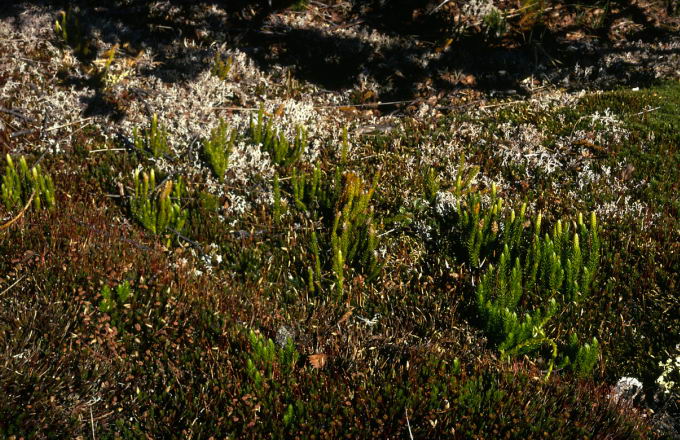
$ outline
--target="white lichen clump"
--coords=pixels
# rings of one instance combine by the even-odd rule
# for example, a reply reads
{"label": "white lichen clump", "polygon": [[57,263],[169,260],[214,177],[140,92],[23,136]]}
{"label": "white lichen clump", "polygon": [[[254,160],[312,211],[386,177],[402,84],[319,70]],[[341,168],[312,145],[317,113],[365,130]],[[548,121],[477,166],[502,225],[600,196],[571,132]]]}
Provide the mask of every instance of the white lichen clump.
{"label": "white lichen clump", "polygon": [[643,391],[643,385],[637,378],[631,377],[621,377],[612,391],[611,396],[614,401],[624,403],[630,403],[634,401],[637,396]]}
{"label": "white lichen clump", "polygon": [[680,354],[674,358],[670,358],[664,362],[660,362],[659,366],[663,368],[663,372],[656,380],[657,385],[662,389],[665,394],[680,394]]}

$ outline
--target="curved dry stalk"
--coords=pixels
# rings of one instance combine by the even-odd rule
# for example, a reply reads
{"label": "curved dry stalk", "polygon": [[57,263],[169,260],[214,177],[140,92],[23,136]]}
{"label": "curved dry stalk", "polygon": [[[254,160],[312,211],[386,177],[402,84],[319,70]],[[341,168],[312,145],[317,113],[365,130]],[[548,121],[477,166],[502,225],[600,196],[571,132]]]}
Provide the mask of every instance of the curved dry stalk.
{"label": "curved dry stalk", "polygon": [[22,217],[30,205],[36,193],[34,189],[26,204],[20,212],[12,219],[6,223],[2,225],[0,225],[0,231],[4,230],[8,228]]}

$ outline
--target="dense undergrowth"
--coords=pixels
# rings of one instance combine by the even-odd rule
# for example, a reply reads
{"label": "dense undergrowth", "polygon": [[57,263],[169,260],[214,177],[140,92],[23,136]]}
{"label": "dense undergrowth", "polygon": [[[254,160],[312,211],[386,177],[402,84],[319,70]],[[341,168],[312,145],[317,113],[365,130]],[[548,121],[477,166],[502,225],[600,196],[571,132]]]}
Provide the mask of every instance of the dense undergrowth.
{"label": "dense undergrowth", "polygon": [[[193,143],[204,173],[191,180],[169,136],[173,122],[151,115],[149,125],[134,130],[131,143],[84,130],[67,154],[10,156],[3,168],[0,246],[0,436],[6,438],[306,438],[657,438],[663,435],[649,410],[611,398],[612,386],[620,376],[638,376],[650,391],[644,397],[678,424],[679,393],[672,364],[680,339],[679,298],[680,83],[668,81],[640,90],[625,89],[585,94],[569,103],[538,108],[530,102],[500,102],[492,111],[457,112],[426,123],[406,118],[391,132],[350,139],[351,121],[312,157],[308,126],[283,127],[281,116],[260,106],[242,126],[224,120]],[[268,195],[243,212],[227,209],[234,200],[228,193],[240,178],[232,167],[243,151],[266,156],[272,174],[252,177],[251,187]],[[75,52],[86,49],[68,27],[76,26],[63,15],[57,30]],[[233,74],[231,59],[216,58],[215,75],[223,80]]]}
{"label": "dense undergrowth", "polygon": [[[506,201],[475,186],[464,162],[458,166],[459,179],[448,192],[446,183],[426,170],[414,184],[430,208],[403,213],[396,221],[399,237],[388,244],[392,256],[380,255],[378,235],[396,202],[382,193],[388,168],[386,161],[370,185],[357,176],[371,169],[338,155],[337,164],[298,172],[281,163],[280,193],[290,196],[250,219],[262,229],[238,234],[219,226],[211,198],[194,190],[186,200],[173,190],[170,178],[156,188],[154,176],[135,174],[130,206],[108,202],[102,192],[113,185],[99,171],[114,165],[128,174],[144,155],[114,153],[73,155],[68,163],[46,158],[42,167],[55,175],[58,209],[27,212],[20,224],[3,232],[2,242],[4,284],[17,283],[2,296],[3,389],[8,397],[0,407],[2,435],[75,435],[95,420],[100,438],[135,438],[139,435],[256,438],[268,433],[278,437],[405,436],[410,428],[415,436],[538,437],[572,438],[604,435],[625,438],[649,435],[644,422],[609,400],[607,388],[591,380],[632,373],[651,381],[659,374],[658,363],[677,342],[677,317],[666,311],[676,303],[677,255],[665,249],[677,232],[677,184],[666,178],[677,169],[677,121],[661,107],[646,114],[630,142],[645,142],[644,152],[629,143],[614,146],[602,161],[627,160],[637,171],[631,178],[646,179],[656,190],[631,193],[651,206],[644,217],[596,218],[546,223],[559,209],[546,210],[543,220],[512,201],[532,197],[521,192]],[[678,84],[667,84],[648,92],[618,92],[583,97],[577,109],[588,113],[606,106],[625,118],[638,118],[643,106],[677,99]],[[412,226],[424,219],[440,226],[421,249],[407,237],[419,234]],[[212,275],[203,274],[207,243],[217,243],[223,261],[213,263]],[[613,196],[602,190],[574,206],[593,210]],[[109,219],[129,216],[150,231],[175,239],[158,241],[131,221],[115,226]],[[183,242],[172,210],[189,213]],[[458,204],[437,212],[437,198],[446,193]],[[645,103],[618,109],[616,103],[636,95]],[[586,355],[595,336],[602,352]],[[85,170],[76,177],[66,173],[73,166]],[[645,217],[655,219],[647,228],[638,229]],[[353,316],[376,316],[367,325]],[[665,159],[652,167],[652,154]],[[517,315],[513,308],[535,311]],[[494,356],[493,344],[505,355]],[[483,333],[492,345],[481,343]]]}

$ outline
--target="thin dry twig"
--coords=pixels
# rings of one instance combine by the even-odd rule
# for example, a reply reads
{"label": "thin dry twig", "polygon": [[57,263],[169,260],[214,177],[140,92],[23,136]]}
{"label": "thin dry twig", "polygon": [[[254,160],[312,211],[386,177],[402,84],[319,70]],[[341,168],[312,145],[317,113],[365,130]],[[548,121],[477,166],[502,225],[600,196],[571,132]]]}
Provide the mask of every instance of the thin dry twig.
{"label": "thin dry twig", "polygon": [[657,106],[657,107],[646,109],[635,114],[635,116],[638,116],[647,113],[655,111],[661,108],[661,106]]}
{"label": "thin dry twig", "polygon": [[212,107],[213,110],[219,110],[238,111],[259,111],[259,108],[238,107],[234,106],[229,106],[231,107]]}
{"label": "thin dry twig", "polygon": [[24,274],[11,285],[1,292],[0,293],[0,297],[1,297],[14,287],[26,277],[26,274]]}
{"label": "thin dry twig", "polygon": [[515,101],[493,104],[481,106],[478,108],[483,109],[484,109],[500,107],[512,105],[520,103],[524,103],[528,101],[525,100],[515,100]]}
{"label": "thin dry twig", "polygon": [[93,117],[87,117],[89,118],[84,118],[77,121],[74,121],[67,123],[51,127],[43,130],[42,128],[36,128],[18,131],[10,134],[10,138],[14,138],[28,134],[37,132],[41,130],[46,133],[48,132],[57,130],[63,128],[90,120]]}
{"label": "thin dry twig", "polygon": [[366,107],[375,107],[392,105],[403,104],[409,104],[414,103],[418,101],[418,99],[413,100],[403,100],[399,101],[379,102],[375,103],[353,104],[342,104],[328,105],[314,106],[314,108],[348,108],[355,107],[359,108]]}
{"label": "thin dry twig", "polygon": [[91,424],[92,436],[93,440],[96,440],[94,422],[93,413],[92,409],[92,405],[91,404],[89,410],[90,408]]}
{"label": "thin dry twig", "polygon": [[428,12],[428,15],[430,15],[436,12],[448,3],[451,0],[444,0]]}
{"label": "thin dry twig", "polygon": [[125,148],[110,148],[112,149],[106,148],[108,149],[101,149],[93,150],[89,151],[89,154],[97,153],[101,152],[114,151],[126,151],[129,149]]}
{"label": "thin dry twig", "polygon": [[413,436],[412,431],[410,425],[408,414],[408,410],[406,408],[405,410],[407,425],[409,433],[410,440],[413,440]]}

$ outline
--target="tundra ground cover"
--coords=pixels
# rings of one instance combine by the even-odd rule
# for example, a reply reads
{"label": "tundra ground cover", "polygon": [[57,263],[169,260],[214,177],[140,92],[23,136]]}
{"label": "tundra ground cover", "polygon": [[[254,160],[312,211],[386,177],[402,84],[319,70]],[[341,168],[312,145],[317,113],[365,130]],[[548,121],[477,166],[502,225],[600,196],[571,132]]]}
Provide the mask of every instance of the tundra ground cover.
{"label": "tundra ground cover", "polygon": [[[257,45],[209,45],[199,36],[173,44],[161,62],[162,48],[124,41],[130,29],[101,26],[99,39],[69,28],[80,25],[50,6],[28,4],[23,14],[0,21],[3,38],[2,145],[16,163],[37,164],[50,209],[24,208],[31,193],[29,183],[12,185],[17,171],[3,163],[3,188],[23,188],[0,206],[3,222],[14,222],[0,233],[0,436],[21,438],[137,438],[144,436],[167,438],[439,438],[651,438],[678,433],[677,373],[672,370],[680,341],[679,288],[680,81],[671,74],[639,86],[623,81],[611,90],[576,91],[547,80],[525,99],[470,90],[455,109],[414,98],[397,114],[382,113],[369,96],[382,90],[368,76],[355,88],[329,92],[282,64],[266,69],[257,64]],[[648,404],[615,402],[609,393],[620,376],[638,376],[646,386]],[[362,44],[397,45],[401,39],[362,28],[357,33]],[[663,70],[665,50],[679,44],[676,37],[632,51],[664,52],[650,68]],[[300,12],[273,16],[271,26],[303,24]],[[309,8],[313,24],[323,10]]]}

